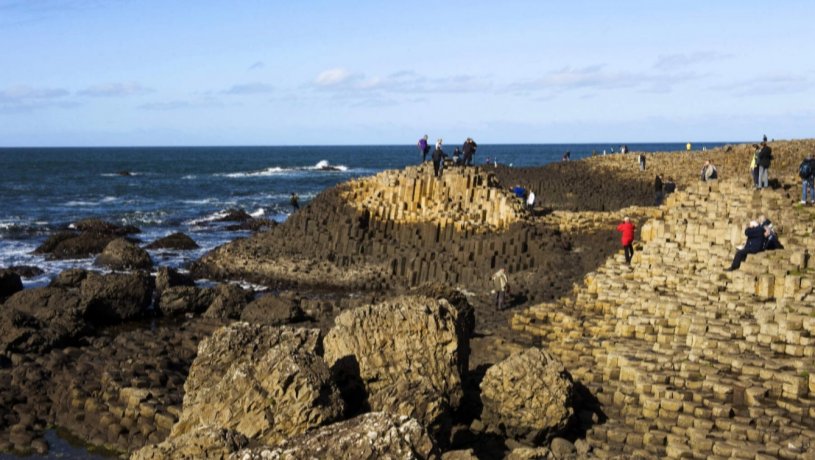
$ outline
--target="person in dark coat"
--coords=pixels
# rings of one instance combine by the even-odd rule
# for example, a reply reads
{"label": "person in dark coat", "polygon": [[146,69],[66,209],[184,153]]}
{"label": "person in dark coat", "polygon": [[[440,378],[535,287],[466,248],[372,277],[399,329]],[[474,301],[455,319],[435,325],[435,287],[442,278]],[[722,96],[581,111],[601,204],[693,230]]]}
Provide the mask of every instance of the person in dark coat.
{"label": "person in dark coat", "polygon": [[463,164],[466,166],[472,166],[473,162],[473,158],[477,148],[477,145],[473,139],[468,137],[465,141],[462,147],[463,159]]}
{"label": "person in dark coat", "polygon": [[290,196],[290,203],[292,207],[295,211],[299,209],[299,197],[296,193],[292,192]]}
{"label": "person in dark coat", "polygon": [[730,271],[737,270],[746,259],[748,254],[754,254],[764,250],[765,240],[765,228],[760,225],[757,221],[751,221],[745,232],[747,240],[743,248],[739,249],[735,255],[732,264],[726,271]]}
{"label": "person in dark coat", "polygon": [[768,187],[768,173],[772,159],[772,151],[766,142],[762,142],[758,155],[759,179],[759,188],[764,188]]}
{"label": "person in dark coat", "polygon": [[441,168],[444,155],[442,147],[443,141],[441,138],[437,141],[434,152],[432,154],[432,159],[435,177],[441,177]]}
{"label": "person in dark coat", "polygon": [[660,175],[658,173],[655,178],[654,184],[655,198],[655,205],[659,206],[662,201],[664,196],[663,185],[663,181]]}

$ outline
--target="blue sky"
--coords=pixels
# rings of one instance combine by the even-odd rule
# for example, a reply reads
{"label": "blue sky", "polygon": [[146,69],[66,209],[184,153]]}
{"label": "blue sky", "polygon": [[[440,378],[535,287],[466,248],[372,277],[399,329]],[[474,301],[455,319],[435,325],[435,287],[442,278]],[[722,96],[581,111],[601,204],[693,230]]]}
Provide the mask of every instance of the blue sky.
{"label": "blue sky", "polygon": [[0,0],[0,146],[381,144],[413,143],[423,133],[457,142],[469,136],[482,143],[612,142],[754,140],[764,134],[777,139],[811,137],[815,121],[815,1],[766,1],[482,1],[184,1]]}

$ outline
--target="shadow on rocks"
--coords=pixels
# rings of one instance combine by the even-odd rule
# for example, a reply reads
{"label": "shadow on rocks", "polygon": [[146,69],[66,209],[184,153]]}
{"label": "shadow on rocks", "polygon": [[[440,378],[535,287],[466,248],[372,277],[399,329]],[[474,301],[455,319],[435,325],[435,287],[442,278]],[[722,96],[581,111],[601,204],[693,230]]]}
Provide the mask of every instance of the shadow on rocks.
{"label": "shadow on rocks", "polygon": [[371,411],[368,399],[368,395],[361,377],[359,363],[355,355],[349,355],[340,359],[331,367],[332,377],[338,388],[345,403],[345,419],[350,418]]}

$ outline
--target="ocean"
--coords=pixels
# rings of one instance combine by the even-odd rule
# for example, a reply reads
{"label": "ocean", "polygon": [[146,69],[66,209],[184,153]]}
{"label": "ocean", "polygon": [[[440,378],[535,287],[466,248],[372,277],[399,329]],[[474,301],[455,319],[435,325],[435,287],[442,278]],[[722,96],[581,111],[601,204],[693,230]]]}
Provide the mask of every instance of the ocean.
{"label": "ocean", "polygon": [[[43,268],[43,276],[23,280],[27,287],[43,285],[65,268],[91,268],[93,259],[50,261],[31,252],[55,230],[67,228],[71,223],[84,218],[98,218],[119,224],[135,225],[143,231],[136,236],[145,244],[179,230],[191,236],[202,248],[189,251],[151,251],[155,264],[179,268],[219,245],[236,238],[249,235],[246,231],[226,231],[226,224],[215,222],[228,209],[241,208],[253,216],[282,221],[291,213],[290,192],[298,193],[303,205],[325,189],[352,178],[376,174],[383,170],[420,163],[420,155],[414,145],[394,146],[342,146],[79,148],[0,148],[0,266],[31,265]],[[619,144],[538,144],[534,145],[479,145],[475,160],[477,164],[487,160],[518,166],[536,166],[560,160],[564,152],[570,151],[573,161],[603,150],[619,152]],[[676,151],[685,149],[685,143],[628,144],[632,152]],[[726,144],[725,142],[694,144],[694,149],[711,148]],[[454,146],[445,146],[445,153],[451,156]]]}

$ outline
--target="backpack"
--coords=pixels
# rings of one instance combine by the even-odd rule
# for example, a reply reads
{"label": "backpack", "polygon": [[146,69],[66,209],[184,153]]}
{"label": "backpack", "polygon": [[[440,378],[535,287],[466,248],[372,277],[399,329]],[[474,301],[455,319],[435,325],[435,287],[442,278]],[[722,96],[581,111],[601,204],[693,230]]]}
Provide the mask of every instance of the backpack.
{"label": "backpack", "polygon": [[803,179],[809,179],[813,174],[812,165],[810,161],[806,160],[799,165],[799,177]]}

